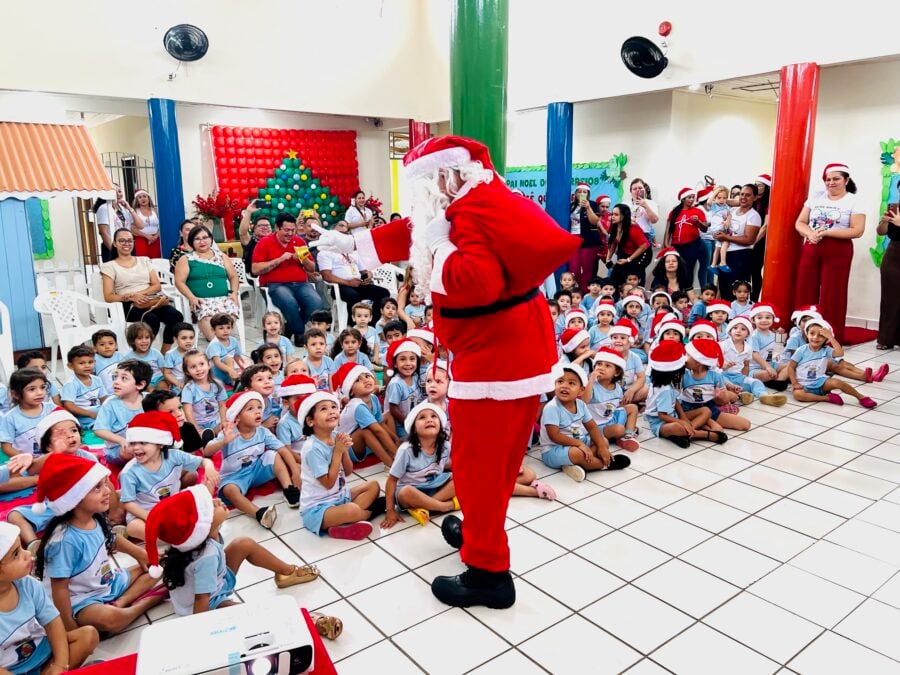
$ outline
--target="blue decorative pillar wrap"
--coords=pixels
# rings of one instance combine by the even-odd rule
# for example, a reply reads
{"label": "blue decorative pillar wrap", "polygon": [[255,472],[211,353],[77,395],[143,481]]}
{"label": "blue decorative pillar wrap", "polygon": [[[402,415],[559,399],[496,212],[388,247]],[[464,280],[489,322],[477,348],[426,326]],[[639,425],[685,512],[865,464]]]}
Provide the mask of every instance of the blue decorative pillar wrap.
{"label": "blue decorative pillar wrap", "polygon": [[177,125],[175,111],[175,104],[174,100],[153,98],[148,100],[148,112],[157,191],[156,199],[159,212],[161,248],[163,256],[167,257],[169,251],[178,243],[180,225],[185,218],[183,189]]}
{"label": "blue decorative pillar wrap", "polygon": [[[565,230],[570,230],[570,204],[572,172],[573,122],[573,103],[556,102],[548,105],[547,144],[547,166],[546,211]],[[559,282],[559,278],[566,269],[564,265],[556,273],[556,281]]]}

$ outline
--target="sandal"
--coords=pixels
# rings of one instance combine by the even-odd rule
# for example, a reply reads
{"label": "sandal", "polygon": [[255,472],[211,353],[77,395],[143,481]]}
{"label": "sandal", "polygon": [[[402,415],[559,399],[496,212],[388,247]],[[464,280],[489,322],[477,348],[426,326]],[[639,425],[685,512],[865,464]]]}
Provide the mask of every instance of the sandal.
{"label": "sandal", "polygon": [[343,624],[341,619],[333,616],[326,615],[316,612],[310,612],[309,615],[313,622],[319,635],[330,640],[334,640],[341,635],[343,628]]}
{"label": "sandal", "polygon": [[365,521],[361,521],[355,523],[338,526],[333,526],[328,529],[328,534],[331,538],[358,541],[364,539],[373,532],[371,524]]}
{"label": "sandal", "polygon": [[275,574],[274,581],[278,588],[286,588],[290,586],[311,582],[318,578],[319,574],[318,568],[312,565],[293,566],[295,568],[288,574]]}
{"label": "sandal", "polygon": [[421,508],[413,508],[407,510],[410,516],[415,520],[422,526],[427,525],[430,520],[430,513],[427,509]]}
{"label": "sandal", "polygon": [[554,501],[557,497],[556,493],[553,487],[547,484],[535,480],[529,486],[536,489],[539,498]]}
{"label": "sandal", "polygon": [[[707,439],[717,444],[724,444],[728,439],[727,434],[721,431],[711,430],[707,430]],[[711,438],[710,434],[714,434],[717,436],[715,438]]]}
{"label": "sandal", "polygon": [[885,351],[893,349],[893,348],[894,347],[881,344],[876,344],[876,349],[880,351]]}
{"label": "sandal", "polygon": [[877,383],[883,381],[890,371],[890,367],[889,364],[883,364],[872,374],[872,381]]}

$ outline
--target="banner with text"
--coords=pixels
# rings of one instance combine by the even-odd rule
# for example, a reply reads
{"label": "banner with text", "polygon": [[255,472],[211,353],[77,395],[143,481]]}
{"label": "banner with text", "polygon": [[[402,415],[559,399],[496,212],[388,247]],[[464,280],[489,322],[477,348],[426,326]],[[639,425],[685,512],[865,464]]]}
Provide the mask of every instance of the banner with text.
{"label": "banner with text", "polygon": [[[609,196],[613,204],[620,202],[622,197],[622,181],[626,178],[624,168],[628,157],[620,153],[607,162],[580,163],[572,165],[572,193],[578,183],[583,182],[590,186],[590,197],[594,200],[603,195]],[[545,205],[547,176],[546,165],[534,166],[508,167],[504,177],[510,189],[519,190],[527,197],[543,206]]]}

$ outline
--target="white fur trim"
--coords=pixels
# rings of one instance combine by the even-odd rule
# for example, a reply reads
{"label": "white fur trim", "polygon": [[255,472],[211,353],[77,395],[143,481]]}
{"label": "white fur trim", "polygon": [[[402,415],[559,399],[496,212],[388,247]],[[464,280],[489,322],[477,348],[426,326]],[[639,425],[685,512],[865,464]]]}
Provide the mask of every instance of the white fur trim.
{"label": "white fur trim", "polygon": [[40,420],[36,427],[36,437],[39,443],[42,437],[50,428],[59,423],[65,421],[71,421],[80,427],[80,425],[75,417],[70,413],[63,409],[56,409]]}
{"label": "white fur trim", "polygon": [[730,331],[734,326],[739,325],[743,325],[748,331],[752,333],[753,327],[751,321],[745,317],[739,315],[729,322],[726,327],[726,333],[730,333]]}
{"label": "white fur trim", "polygon": [[639,304],[643,308],[647,306],[647,304],[643,298],[639,296],[635,295],[629,295],[622,298],[622,303],[623,313],[627,305],[631,302],[635,302]]}
{"label": "white fur trim", "polygon": [[706,306],[706,312],[707,315],[715,311],[723,311],[730,314],[731,307],[727,302],[721,301],[715,301]]}
{"label": "white fur trim", "polygon": [[576,374],[584,387],[586,387],[588,383],[588,375],[585,371],[584,366],[580,364],[576,364],[563,360],[554,365],[553,369],[551,372],[554,377],[554,388],[555,386],[555,381],[562,377],[566,371]]}
{"label": "white fur trim", "polygon": [[49,507],[54,514],[58,516],[62,515],[74,509],[90,491],[96,485],[104,478],[110,475],[110,470],[98,463],[94,463],[71,488],[55,501],[48,501]]}
{"label": "white fur trim", "polygon": [[309,383],[305,384],[293,385],[285,387],[280,385],[277,389],[277,393],[279,397],[283,397],[307,394],[313,394],[317,389],[315,385],[316,384]]}
{"label": "white fur trim", "polygon": [[806,309],[804,310],[798,310],[794,311],[791,315],[791,320],[794,322],[799,322],[802,318],[806,317],[817,318],[822,318],[820,312],[816,309]]}
{"label": "white fur trim", "polygon": [[689,331],[688,337],[692,338],[698,334],[705,333],[712,336],[718,338],[717,333],[715,329],[711,327],[706,325],[700,324],[692,327]]}
{"label": "white fur trim", "polygon": [[36,503],[32,506],[32,510],[35,514],[42,515],[47,511],[47,504],[45,500],[44,502],[40,502]]}
{"label": "white fur trim", "polygon": [[471,155],[466,148],[457,146],[444,149],[420,157],[406,165],[404,169],[407,180],[414,180],[433,173],[441,168],[449,168],[463,165],[472,161]]}
{"label": "white fur trim", "polygon": [[429,283],[431,292],[446,295],[447,292],[443,282],[443,271],[448,257],[457,251],[457,247],[448,240],[439,245],[434,252],[432,271]]}
{"label": "white fur trim", "polygon": [[599,350],[593,360],[596,364],[597,361],[602,361],[610,363],[619,367],[624,371],[626,367],[626,361],[620,354],[612,354]]}
{"label": "white fur trim", "polygon": [[0,522],[0,558],[4,557],[8,553],[19,538],[20,532],[18,527],[6,522]]}
{"label": "white fur trim", "polygon": [[246,391],[241,393],[240,397],[235,400],[231,405],[226,407],[226,420],[233,422],[237,417],[249,403],[254,400],[259,401],[261,405],[265,405],[263,398],[258,392],[252,391]]}
{"label": "white fur trim", "polygon": [[764,313],[772,314],[774,322],[780,322],[774,309],[769,303],[758,303],[752,307],[749,313],[751,319],[755,318],[758,315]]}
{"label": "white fur trim", "polygon": [[823,181],[829,172],[840,172],[850,174],[849,166],[839,163],[834,163],[826,166],[823,170]]}
{"label": "white fur trim", "polygon": [[148,572],[151,577],[155,579],[161,578],[163,574],[163,568],[158,565],[153,565],[149,567]]}
{"label": "white fur trim", "polygon": [[174,440],[171,433],[163,430],[147,427],[129,427],[126,431],[126,441],[129,443],[150,443],[165,446],[172,446]]}
{"label": "white fur trim", "polygon": [[649,364],[652,369],[661,372],[672,372],[677,370],[685,365],[686,361],[685,357],[683,356],[673,362],[664,362],[654,361],[651,356],[649,360]]}
{"label": "white fur trim", "polygon": [[408,330],[406,337],[409,338],[418,338],[424,340],[430,344],[434,344],[434,335],[433,331],[418,328]]}
{"label": "white fur trim", "polygon": [[661,335],[668,330],[676,330],[682,337],[686,337],[686,329],[683,323],[682,323],[677,319],[670,318],[662,321],[657,327],[657,334]]}
{"label": "white fur trim", "polygon": [[356,228],[353,233],[360,262],[362,269],[374,269],[382,263],[378,256],[372,235],[372,231],[367,229]]}
{"label": "white fur trim", "polygon": [[209,535],[213,517],[214,505],[212,497],[205,485],[195,485],[186,490],[192,494],[197,513],[197,521],[189,537],[185,541],[173,546],[184,553],[198,547]]}
{"label": "white fur trim", "polygon": [[333,401],[340,409],[340,403],[335,395],[326,391],[318,391],[303,399],[298,409],[297,417],[302,429],[302,427],[305,423],[306,418],[313,409],[319,402],[328,401]]}
{"label": "white fur trim", "polygon": [[814,317],[808,321],[804,329],[804,334],[808,334],[811,327],[818,326],[827,330],[830,332],[833,330],[831,324],[822,318],[818,318]]}
{"label": "white fur trim", "polygon": [[416,417],[425,410],[431,410],[437,414],[442,428],[446,428],[447,422],[447,417],[445,412],[438,406],[425,400],[411,409],[404,421],[404,427],[407,433],[411,433]]}
{"label": "white fur trim", "polygon": [[563,351],[567,353],[572,351],[582,342],[586,340],[590,340],[590,334],[586,330],[582,329],[577,332],[569,341],[561,345],[563,349]]}
{"label": "white fur trim", "polygon": [[711,368],[718,365],[718,359],[706,356],[700,352],[700,351],[693,342],[689,342],[685,348],[685,352],[701,364]]}
{"label": "white fur trim", "polygon": [[351,394],[351,390],[353,385],[360,376],[370,372],[365,366],[359,365],[352,367],[344,379],[340,384],[340,390],[342,395],[349,398]]}
{"label": "white fur trim", "polygon": [[756,177],[755,182],[758,182],[767,186],[767,187],[771,187],[772,183],[771,184],[771,179],[764,177],[766,176],[761,174]]}
{"label": "white fur trim", "polygon": [[447,397],[468,400],[486,399],[499,400],[515,400],[553,391],[555,378],[552,372],[523,379],[511,381],[465,381],[451,380]]}
{"label": "white fur trim", "polygon": [[667,291],[658,290],[651,293],[650,298],[650,302],[652,303],[655,297],[659,296],[663,296],[668,300],[667,304],[671,306],[671,296]]}
{"label": "white fur trim", "polygon": [[678,196],[678,200],[680,201],[688,197],[692,196],[697,197],[697,192],[693,189],[689,189],[687,190],[683,190],[679,192]]}

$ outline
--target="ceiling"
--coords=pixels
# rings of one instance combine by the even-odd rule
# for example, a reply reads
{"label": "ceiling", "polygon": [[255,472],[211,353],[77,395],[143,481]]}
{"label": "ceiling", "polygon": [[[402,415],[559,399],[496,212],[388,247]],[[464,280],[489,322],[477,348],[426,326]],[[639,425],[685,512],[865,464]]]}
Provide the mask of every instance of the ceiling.
{"label": "ceiling", "polygon": [[700,85],[685,89],[693,93],[706,94],[711,96],[747,100],[775,104],[777,103],[780,86],[780,77],[778,72],[739,78]]}

